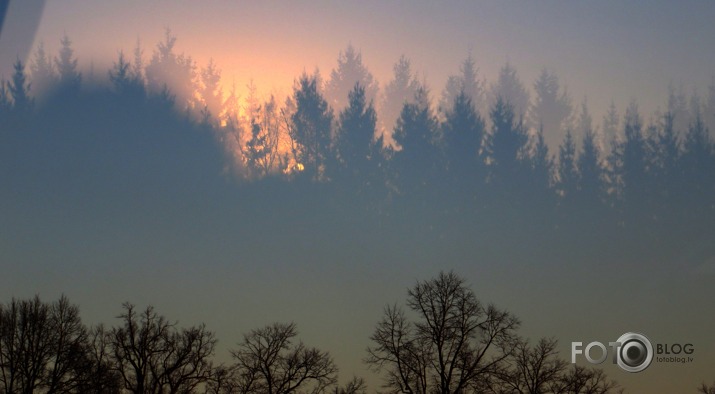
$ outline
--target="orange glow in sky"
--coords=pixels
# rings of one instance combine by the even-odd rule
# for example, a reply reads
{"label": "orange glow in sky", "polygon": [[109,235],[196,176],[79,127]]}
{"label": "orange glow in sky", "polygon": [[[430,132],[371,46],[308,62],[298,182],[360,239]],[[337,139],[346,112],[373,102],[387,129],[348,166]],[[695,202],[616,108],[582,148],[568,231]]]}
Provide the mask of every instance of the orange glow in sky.
{"label": "orange glow in sky", "polygon": [[[81,66],[87,69],[92,63],[99,71],[111,64],[121,49],[129,54],[140,39],[146,62],[168,26],[177,36],[177,50],[193,57],[200,69],[212,57],[222,71],[224,92],[234,83],[243,98],[246,94],[246,86],[252,78],[261,95],[276,94],[280,101],[291,92],[293,82],[304,70],[311,74],[317,66],[326,81],[339,54],[350,43],[362,52],[363,61],[383,88],[392,76],[392,66],[403,53],[409,58],[419,79],[426,81],[434,100],[439,97],[449,75],[457,73],[462,60],[471,52],[487,85],[495,80],[500,67],[507,61],[515,65],[525,86],[529,89],[544,66],[555,72],[576,103],[586,96],[595,120],[600,120],[611,100],[622,109],[635,97],[646,115],[664,105],[668,82],[683,83],[687,90],[709,83],[715,56],[710,49],[713,35],[706,30],[711,7],[691,7],[687,10],[674,6],[640,8],[586,4],[556,5],[522,4],[503,5],[497,2],[439,5],[428,2],[407,4],[374,2],[346,3],[275,2],[267,3],[240,2],[184,3],[179,5],[170,1],[117,3],[70,0],[47,3],[36,41],[43,40],[49,52],[57,51],[61,37],[65,31],[73,41]],[[664,25],[674,26],[669,30],[657,29]],[[696,52],[701,61],[691,61]]]}

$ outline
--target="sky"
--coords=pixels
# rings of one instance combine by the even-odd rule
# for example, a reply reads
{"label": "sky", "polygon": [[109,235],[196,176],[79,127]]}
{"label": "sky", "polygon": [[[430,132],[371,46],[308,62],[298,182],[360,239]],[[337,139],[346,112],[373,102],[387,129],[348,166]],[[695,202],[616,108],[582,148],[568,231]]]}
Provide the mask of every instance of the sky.
{"label": "sky", "polygon": [[336,65],[337,56],[350,43],[363,52],[363,61],[383,87],[391,78],[392,66],[402,53],[410,58],[418,75],[426,81],[435,98],[440,94],[449,75],[456,74],[462,61],[471,52],[482,75],[489,82],[495,81],[499,68],[508,61],[516,67],[523,82],[530,90],[542,67],[554,71],[577,104],[586,96],[596,120],[600,120],[611,100],[621,109],[635,98],[646,116],[665,104],[668,84],[683,85],[689,95],[696,88],[702,96],[713,75],[713,28],[710,22],[715,14],[715,7],[706,2],[680,2],[654,1],[647,4],[625,4],[615,1],[562,3],[553,1],[518,3],[457,1],[444,5],[431,2],[272,2],[268,4],[251,2],[212,2],[207,5],[191,2],[156,1],[102,2],[71,0],[47,3],[36,37],[52,52],[58,50],[60,37],[65,33],[71,38],[82,65],[93,63],[98,67],[115,60],[120,49],[129,53],[140,39],[146,61],[168,27],[178,36],[177,50],[192,56],[202,68],[212,57],[222,70],[225,89],[233,83],[245,94],[245,87],[252,78],[261,94],[279,93],[283,96],[291,91],[293,80],[305,70],[311,73],[317,66],[325,79]]}
{"label": "sky", "polygon": [[[361,362],[368,339],[386,304],[404,300],[407,287],[451,268],[463,273],[479,297],[516,313],[529,337],[557,336],[564,358],[571,340],[614,340],[635,325],[659,338],[696,341],[699,360],[695,366],[655,365],[642,374],[629,374],[607,366],[606,372],[632,392],[663,389],[671,393],[712,379],[713,347],[713,318],[701,311],[712,304],[712,266],[702,271],[657,266],[642,274],[639,267],[621,268],[604,263],[604,267],[581,268],[571,262],[554,262],[544,270],[522,262],[504,265],[497,248],[477,257],[470,249],[451,251],[451,260],[424,245],[372,245],[370,250],[353,243],[326,246],[300,232],[300,225],[285,223],[274,237],[233,243],[246,235],[232,227],[232,216],[208,206],[187,214],[181,202],[161,204],[163,211],[124,216],[110,212],[77,216],[75,210],[48,209],[50,217],[18,201],[19,210],[7,221],[21,229],[3,240],[6,248],[0,255],[5,272],[0,284],[2,300],[39,293],[47,300],[66,292],[88,322],[111,321],[124,301],[155,305],[160,313],[187,324],[206,323],[218,336],[224,350],[239,341],[241,332],[277,321],[295,321],[304,341],[332,352],[346,381],[352,373],[366,376],[374,389],[380,384]],[[82,68],[105,71],[121,50],[130,54],[139,39],[146,62],[168,27],[178,38],[176,49],[192,57],[201,68],[212,58],[221,70],[226,90],[234,82],[245,97],[245,87],[252,78],[261,94],[290,95],[295,77],[318,68],[325,79],[336,65],[338,54],[350,43],[361,51],[363,61],[382,86],[391,79],[392,67],[402,53],[410,59],[420,78],[426,81],[435,99],[470,52],[487,83],[494,82],[500,68],[509,61],[530,90],[542,67],[554,71],[577,104],[585,96],[597,124],[613,99],[620,112],[635,98],[646,118],[666,103],[668,83],[682,84],[689,94],[694,88],[703,96],[715,72],[715,3],[697,1],[601,2],[403,1],[332,2],[328,1],[255,2],[143,1],[101,2],[86,0],[49,1],[44,7],[34,39],[35,47],[41,40],[50,53],[56,53],[63,33],[69,35]],[[8,59],[17,56],[1,45],[0,75],[9,76]],[[30,33],[18,31],[18,37],[3,33],[0,44],[22,40]],[[536,296],[556,312],[551,314],[530,303]],[[650,279],[633,286],[627,281],[640,275]],[[289,248],[275,242],[290,237]]]}

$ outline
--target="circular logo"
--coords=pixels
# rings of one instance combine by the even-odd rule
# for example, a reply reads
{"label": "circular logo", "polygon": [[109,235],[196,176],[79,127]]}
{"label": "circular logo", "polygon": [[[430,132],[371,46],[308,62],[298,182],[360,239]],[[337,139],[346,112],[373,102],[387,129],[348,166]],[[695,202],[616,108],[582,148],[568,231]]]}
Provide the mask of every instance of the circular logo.
{"label": "circular logo", "polygon": [[653,348],[651,342],[643,334],[629,332],[622,335],[617,341],[620,345],[617,352],[617,364],[625,371],[634,373],[645,370],[650,364],[653,358]]}

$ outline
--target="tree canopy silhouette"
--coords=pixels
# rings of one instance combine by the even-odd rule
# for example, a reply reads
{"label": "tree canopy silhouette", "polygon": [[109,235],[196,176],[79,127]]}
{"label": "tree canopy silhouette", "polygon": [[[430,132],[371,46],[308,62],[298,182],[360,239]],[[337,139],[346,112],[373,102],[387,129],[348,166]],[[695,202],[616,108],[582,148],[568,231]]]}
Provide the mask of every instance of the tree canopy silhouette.
{"label": "tree canopy silhouette", "polygon": [[500,70],[497,81],[491,85],[490,98],[490,105],[493,109],[499,100],[508,102],[512,105],[512,110],[517,118],[525,118],[529,109],[529,104],[530,96],[517,74],[517,70],[514,66],[507,62]]}
{"label": "tree canopy silhouette", "polygon": [[556,74],[544,68],[534,84],[534,91],[536,94],[528,113],[529,124],[538,129],[544,130],[547,143],[552,146],[556,145],[562,136],[562,132],[570,128],[570,117],[572,109],[571,100],[566,89],[561,88]]}
{"label": "tree canopy silhouette", "polygon": [[293,96],[296,104],[296,110],[291,119],[290,135],[294,142],[293,151],[301,173],[310,179],[316,180],[325,179],[327,175],[326,171],[336,169],[327,167],[334,165],[332,147],[332,132],[333,112],[318,89],[318,77],[303,74],[295,87]]}
{"label": "tree canopy silhouette", "polygon": [[148,307],[143,311],[138,313],[132,304],[124,303],[124,311],[119,317],[122,321],[122,326],[112,328],[108,333],[108,345],[111,359],[120,376],[124,389],[134,393],[177,393],[192,392],[201,384],[209,381],[212,374],[212,358],[216,342],[213,332],[207,331],[204,325],[179,330],[162,316],[157,314],[152,307]]}
{"label": "tree canopy silhouette", "polygon": [[406,102],[399,117],[392,137],[400,149],[393,153],[392,164],[400,191],[406,196],[421,195],[429,191],[435,190],[435,179],[440,158],[438,143],[438,123],[429,101],[428,93],[425,89],[419,88],[413,102]]}
{"label": "tree canopy silhouette", "polygon": [[413,101],[421,85],[417,80],[411,68],[411,61],[403,54],[393,66],[393,79],[385,85],[383,100],[379,112],[382,125],[386,133],[391,136],[396,122],[400,115],[405,103]]}
{"label": "tree canopy silhouette", "polygon": [[[264,218],[277,214],[276,207],[301,217],[324,218],[335,214],[345,221],[360,219],[366,229],[378,225],[387,239],[417,228],[427,229],[426,240],[457,243],[450,250],[489,244],[495,240],[560,245],[567,238],[570,250],[588,258],[594,250],[642,252],[664,261],[710,241],[715,215],[712,202],[715,191],[715,156],[710,130],[715,86],[702,98],[695,94],[688,98],[680,87],[669,89],[667,111],[646,118],[640,114],[635,102],[622,112],[612,103],[597,128],[584,99],[577,117],[565,116],[568,96],[554,73],[544,70],[532,89],[523,86],[513,65],[506,63],[489,90],[489,118],[482,119],[473,97],[484,87],[471,54],[443,88],[438,109],[404,55],[395,65],[392,76],[374,108],[368,85],[344,85],[357,74],[369,80],[369,72],[358,50],[348,45],[326,84],[326,100],[319,74],[299,78],[290,97],[260,96],[254,84],[243,102],[234,87],[224,101],[219,64],[210,62],[199,67],[190,56],[177,53],[176,38],[169,30],[145,63],[139,43],[130,57],[120,50],[111,68],[83,79],[79,60],[68,37],[62,37],[59,54],[50,54],[40,44],[29,67],[17,62],[13,74],[0,84],[0,156],[4,196],[14,196],[22,190],[43,190],[29,199],[47,195],[70,198],[69,184],[86,201],[108,201],[91,197],[113,193],[119,206],[132,207],[133,192],[160,202],[159,193],[186,197],[182,183],[219,184],[225,199],[251,201],[237,210]],[[550,127],[568,133],[559,144],[549,143]],[[334,84],[340,85],[340,102],[328,95]],[[304,189],[300,185],[302,180],[319,181]],[[558,122],[543,121],[559,111]],[[700,251],[690,264],[702,264]],[[240,180],[225,182],[227,172]],[[588,227],[593,237],[580,236]],[[535,94],[529,108],[529,89]],[[407,219],[423,220],[421,227]],[[187,193],[198,197],[198,187]],[[59,89],[63,82],[75,88]],[[396,127],[383,128],[396,119]]]}
{"label": "tree canopy silhouette", "polygon": [[325,90],[325,95],[327,100],[334,111],[342,111],[345,107],[349,105],[349,94],[353,89],[355,84],[359,83],[365,91],[366,102],[374,102],[377,97],[379,87],[377,82],[371,73],[362,62],[362,55],[360,51],[355,49],[352,44],[349,44],[346,49],[339,54],[337,67],[331,71],[330,77],[326,83]]}
{"label": "tree canopy silhouette", "polygon": [[344,182],[350,184],[352,189],[362,193],[375,192],[384,188],[384,167],[383,136],[376,138],[377,116],[372,101],[367,102],[365,89],[357,82],[349,94],[349,105],[340,113],[338,122],[337,149],[340,161],[340,176]]}
{"label": "tree canopy silhouette", "polygon": [[13,64],[14,72],[11,80],[8,85],[8,89],[12,100],[15,112],[20,113],[29,113],[34,105],[34,101],[30,94],[31,83],[27,81],[27,76],[25,72],[25,66],[19,59]]}
{"label": "tree canopy silhouette", "polygon": [[87,331],[80,318],[78,307],[69,303],[68,299],[64,296],[54,303],[44,303],[36,295],[33,299],[25,300],[12,299],[7,305],[0,305],[0,388],[6,393],[59,392],[79,392],[89,378],[91,361],[85,356],[87,335]]}
{"label": "tree canopy silhouette", "polygon": [[159,43],[154,51],[148,64],[145,70],[148,88],[150,92],[157,94],[161,92],[166,88],[170,88],[172,92],[178,99],[179,110],[191,109],[195,106],[194,98],[194,94],[196,87],[196,66],[192,58],[182,53],[177,55],[174,51],[177,39],[177,37],[171,33],[171,29],[166,28],[164,41]]}
{"label": "tree canopy silhouette", "polygon": [[442,112],[446,112],[450,110],[459,96],[464,94],[471,102],[477,114],[482,114],[485,108],[485,81],[479,79],[479,71],[476,65],[475,61],[470,51],[470,53],[460,66],[460,74],[449,76],[441,97],[439,106]]}
{"label": "tree canopy silhouette", "polygon": [[515,331],[519,325],[519,321],[509,313],[498,309],[492,305],[484,306],[466,285],[463,279],[453,273],[442,273],[435,279],[419,282],[408,292],[407,307],[416,315],[416,320],[410,320],[403,308],[396,305],[386,307],[383,318],[378,324],[371,338],[373,345],[369,347],[367,362],[377,371],[386,374],[385,387],[394,391],[420,393],[436,392],[441,393],[456,393],[483,389],[513,351],[516,345]]}
{"label": "tree canopy silhouette", "polygon": [[59,56],[54,60],[59,74],[58,84],[58,88],[68,94],[76,94],[79,90],[82,78],[81,73],[77,70],[78,60],[74,55],[74,51],[72,48],[72,42],[66,34],[61,41],[61,48],[59,52]]}
{"label": "tree canopy silhouette", "polygon": [[316,348],[307,347],[302,342],[294,343],[294,339],[297,335],[296,325],[292,323],[286,324],[278,323],[250,331],[239,345],[238,349],[232,351],[233,358],[236,360],[234,376],[237,381],[236,386],[239,393],[252,393],[285,394],[297,392],[323,393],[330,386],[336,384],[337,368],[329,354]]}

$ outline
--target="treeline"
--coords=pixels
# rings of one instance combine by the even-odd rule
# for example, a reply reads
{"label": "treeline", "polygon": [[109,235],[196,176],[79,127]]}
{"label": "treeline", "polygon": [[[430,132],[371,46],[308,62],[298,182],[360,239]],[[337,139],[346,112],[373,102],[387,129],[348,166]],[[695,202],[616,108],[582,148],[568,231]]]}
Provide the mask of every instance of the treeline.
{"label": "treeline", "polygon": [[[141,311],[126,302],[119,317],[121,324],[109,327],[98,325],[89,327],[82,323],[77,306],[72,304],[64,296],[51,304],[36,298],[25,300],[14,299],[0,307],[0,389],[5,393],[243,393],[287,393],[310,388],[317,392],[325,392],[336,383],[337,370],[328,353],[306,346],[295,340],[297,333],[295,324],[278,324],[251,331],[232,353],[235,365],[217,365],[213,360],[217,342],[214,334],[203,325],[184,328],[160,315],[150,306]],[[350,387],[364,388],[364,382],[356,379]]]}
{"label": "treeline", "polygon": [[[356,376],[343,385],[338,385],[338,368],[328,351],[308,346],[299,340],[296,324],[276,323],[246,332],[231,353],[231,363],[217,363],[214,359],[218,341],[213,333],[203,325],[183,327],[161,315],[150,306],[140,310],[130,303],[124,303],[116,325],[88,326],[82,322],[78,306],[71,304],[65,296],[54,302],[44,302],[38,296],[25,300],[14,299],[0,306],[0,389],[5,393],[225,393],[364,393],[368,391],[364,379]],[[519,320],[509,313],[479,301],[463,279],[453,273],[441,273],[437,278],[419,282],[409,290],[405,308],[396,305],[386,307],[382,320],[377,324],[364,362],[384,378],[383,387],[391,392],[432,393],[474,392],[485,393],[544,393],[603,394],[619,392],[619,386],[600,370],[570,364],[558,354],[556,340],[544,338],[534,344],[518,336]]]}
{"label": "treeline", "polygon": [[[689,101],[682,90],[671,88],[666,111],[645,122],[634,101],[621,116],[613,103],[598,130],[584,100],[578,112],[554,73],[544,70],[535,83],[533,100],[510,63],[502,68],[498,80],[488,89],[471,56],[464,61],[459,74],[450,77],[436,109],[426,84],[417,80],[404,55],[395,65],[393,78],[382,91],[363,63],[359,52],[349,45],[325,83],[317,72],[297,78],[291,97],[260,99],[253,84],[243,107],[234,88],[224,99],[220,71],[213,62],[199,70],[190,56],[175,53],[176,38],[169,31],[146,63],[138,45],[130,62],[122,51],[107,74],[109,85],[101,88],[100,77],[80,74],[70,40],[65,36],[58,57],[51,58],[40,45],[28,69],[18,61],[12,78],[0,86],[0,115],[7,168],[23,167],[18,151],[52,163],[65,163],[70,174],[82,157],[87,169],[103,162],[109,172],[135,160],[134,175],[147,176],[142,170],[177,173],[172,167],[180,165],[182,173],[198,173],[195,167],[220,172],[227,162],[234,173],[252,182],[240,183],[245,201],[272,202],[267,211],[288,204],[303,212],[328,211],[383,226],[386,232],[408,231],[490,233],[496,240],[506,237],[536,244],[563,243],[584,252],[607,249],[615,255],[668,260],[691,247],[709,244],[715,229],[715,154],[708,127],[715,118],[715,86],[711,86],[707,101],[694,94]],[[95,153],[78,155],[68,153],[81,146]],[[217,142],[225,154],[221,155],[207,138]],[[546,142],[563,133],[563,140]],[[57,142],[68,150],[56,150]]]}

